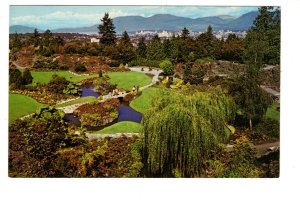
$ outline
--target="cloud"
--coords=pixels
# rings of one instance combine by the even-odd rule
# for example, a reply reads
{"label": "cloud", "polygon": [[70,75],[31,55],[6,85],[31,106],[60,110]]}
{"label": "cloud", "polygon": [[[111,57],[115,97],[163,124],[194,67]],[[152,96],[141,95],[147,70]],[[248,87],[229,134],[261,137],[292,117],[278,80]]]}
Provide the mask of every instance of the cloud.
{"label": "cloud", "polygon": [[[10,19],[10,25],[22,25],[35,26],[39,28],[45,29],[49,28],[50,29],[56,28],[69,27],[90,26],[99,23],[105,12],[109,12],[110,17],[114,18],[120,16],[139,15],[144,17],[148,17],[157,14],[167,14],[165,13],[181,16],[195,18],[210,16],[221,15],[227,15],[238,16],[258,8],[252,7],[212,7],[190,6],[115,6],[107,7],[103,6],[85,7],[70,7],[66,6],[65,8],[59,7],[55,10],[49,11],[51,12],[46,12],[47,6],[44,13],[38,12],[35,7],[31,12],[35,14],[28,12],[22,16],[12,16]],[[15,10],[13,14],[21,13],[19,12],[23,10]],[[21,7],[15,7],[21,9]],[[52,8],[51,6],[48,8]]]}
{"label": "cloud", "polygon": [[[68,22],[71,24],[91,24],[96,23],[103,17],[104,13],[94,13],[90,14],[82,13],[77,13],[69,11],[61,12],[63,11],[57,11],[49,14],[40,16],[32,15],[13,17],[10,21],[11,25],[23,24],[26,25],[26,24],[41,25],[54,24],[57,22],[62,22],[66,23]],[[119,10],[114,9],[109,12],[110,17],[124,16],[131,15],[128,13],[124,12],[120,10]],[[59,26],[59,24],[56,25]]]}

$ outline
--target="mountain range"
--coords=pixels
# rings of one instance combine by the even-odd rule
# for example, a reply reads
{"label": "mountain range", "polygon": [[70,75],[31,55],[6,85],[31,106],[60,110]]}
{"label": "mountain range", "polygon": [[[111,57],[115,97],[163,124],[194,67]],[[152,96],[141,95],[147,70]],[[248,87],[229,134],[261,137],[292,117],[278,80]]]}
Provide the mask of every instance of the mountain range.
{"label": "mountain range", "polygon": [[[163,30],[168,31],[180,31],[185,27],[192,31],[200,32],[206,31],[207,27],[211,25],[214,31],[222,30],[241,31],[247,31],[252,25],[255,18],[257,17],[258,13],[257,11],[253,11],[248,13],[244,14],[239,17],[234,17],[227,15],[204,17],[194,19],[186,17],[181,17],[168,14],[157,14],[150,17],[134,16],[126,16],[113,18],[113,22],[116,28],[116,32],[119,34],[125,31],[132,33],[142,30],[161,31]],[[98,24],[89,27],[67,28],[54,29],[50,31],[56,33],[74,33],[97,34],[98,32]],[[33,32],[34,28],[35,27],[31,27],[19,25],[14,25],[10,27],[9,33],[29,33]],[[38,30],[41,32],[42,30]]]}

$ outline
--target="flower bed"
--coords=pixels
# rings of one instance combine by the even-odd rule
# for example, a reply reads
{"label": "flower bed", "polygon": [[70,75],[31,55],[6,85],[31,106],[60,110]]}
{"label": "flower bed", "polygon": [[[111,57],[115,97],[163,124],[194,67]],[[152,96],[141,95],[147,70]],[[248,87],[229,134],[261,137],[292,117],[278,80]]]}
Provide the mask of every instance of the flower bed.
{"label": "flower bed", "polygon": [[118,99],[112,99],[102,103],[99,103],[85,104],[77,108],[74,112],[74,114],[78,115],[83,126],[89,126],[94,127],[99,126],[103,126],[117,119],[118,115],[117,109],[120,105],[120,103]]}
{"label": "flower bed", "polygon": [[46,86],[41,86],[41,85],[31,89],[30,90],[26,89],[17,89],[13,91],[13,92],[31,97],[38,101],[39,102],[44,104],[53,105],[64,100],[69,99],[76,98],[76,96],[68,94],[61,94],[53,93],[47,90]]}

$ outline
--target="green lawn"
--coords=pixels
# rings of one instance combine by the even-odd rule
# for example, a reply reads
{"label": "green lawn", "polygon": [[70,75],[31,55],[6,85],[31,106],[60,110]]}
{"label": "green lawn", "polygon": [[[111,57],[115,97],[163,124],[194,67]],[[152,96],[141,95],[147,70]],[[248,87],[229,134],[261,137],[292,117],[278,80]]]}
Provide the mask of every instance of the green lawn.
{"label": "green lawn", "polygon": [[139,86],[139,87],[147,85],[151,83],[152,79],[143,73],[137,72],[110,72],[112,73],[107,73],[107,74],[110,78],[109,82],[113,84],[117,84],[118,89],[119,88],[122,88],[126,90],[130,90],[134,87],[132,86]]}
{"label": "green lawn", "polygon": [[18,94],[14,94],[10,93],[9,96],[9,123],[10,123],[19,118],[28,114],[35,112],[40,108],[46,105],[44,104],[38,103],[36,100],[30,97],[24,95]]}
{"label": "green lawn", "polygon": [[130,106],[137,111],[143,113],[149,108],[150,108],[153,94],[159,90],[158,88],[150,87],[148,88],[147,88],[142,91],[142,95],[137,98],[130,103]]}
{"label": "green lawn", "polygon": [[74,82],[78,82],[85,79],[93,77],[97,77],[99,75],[95,74],[94,74],[86,76],[82,76],[74,75],[67,71],[61,71],[41,72],[31,71],[31,73],[33,77],[33,83],[47,83],[51,80],[53,75],[56,74],[64,77],[68,80]]}
{"label": "green lawn", "polygon": [[134,122],[126,121],[122,121],[124,122],[119,122],[103,129],[99,131],[92,133],[99,134],[105,134],[122,133],[140,133],[142,129],[142,125],[138,123]]}
{"label": "green lawn", "polygon": [[64,103],[54,106],[58,108],[61,107],[68,106],[80,103],[85,103],[98,102],[97,98],[92,96],[86,96],[88,97],[84,97],[74,100]]}
{"label": "green lawn", "polygon": [[273,120],[279,121],[280,119],[280,111],[279,113],[276,109],[276,107],[280,105],[277,103],[272,104],[267,110],[266,115],[267,118],[275,119]]}

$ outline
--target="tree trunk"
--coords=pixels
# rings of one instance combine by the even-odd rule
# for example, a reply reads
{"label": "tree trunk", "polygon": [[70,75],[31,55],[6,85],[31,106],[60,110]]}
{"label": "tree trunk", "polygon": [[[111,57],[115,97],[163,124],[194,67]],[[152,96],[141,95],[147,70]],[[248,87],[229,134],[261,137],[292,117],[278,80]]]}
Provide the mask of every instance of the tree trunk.
{"label": "tree trunk", "polygon": [[252,120],[250,118],[249,123],[250,129],[252,132]]}

